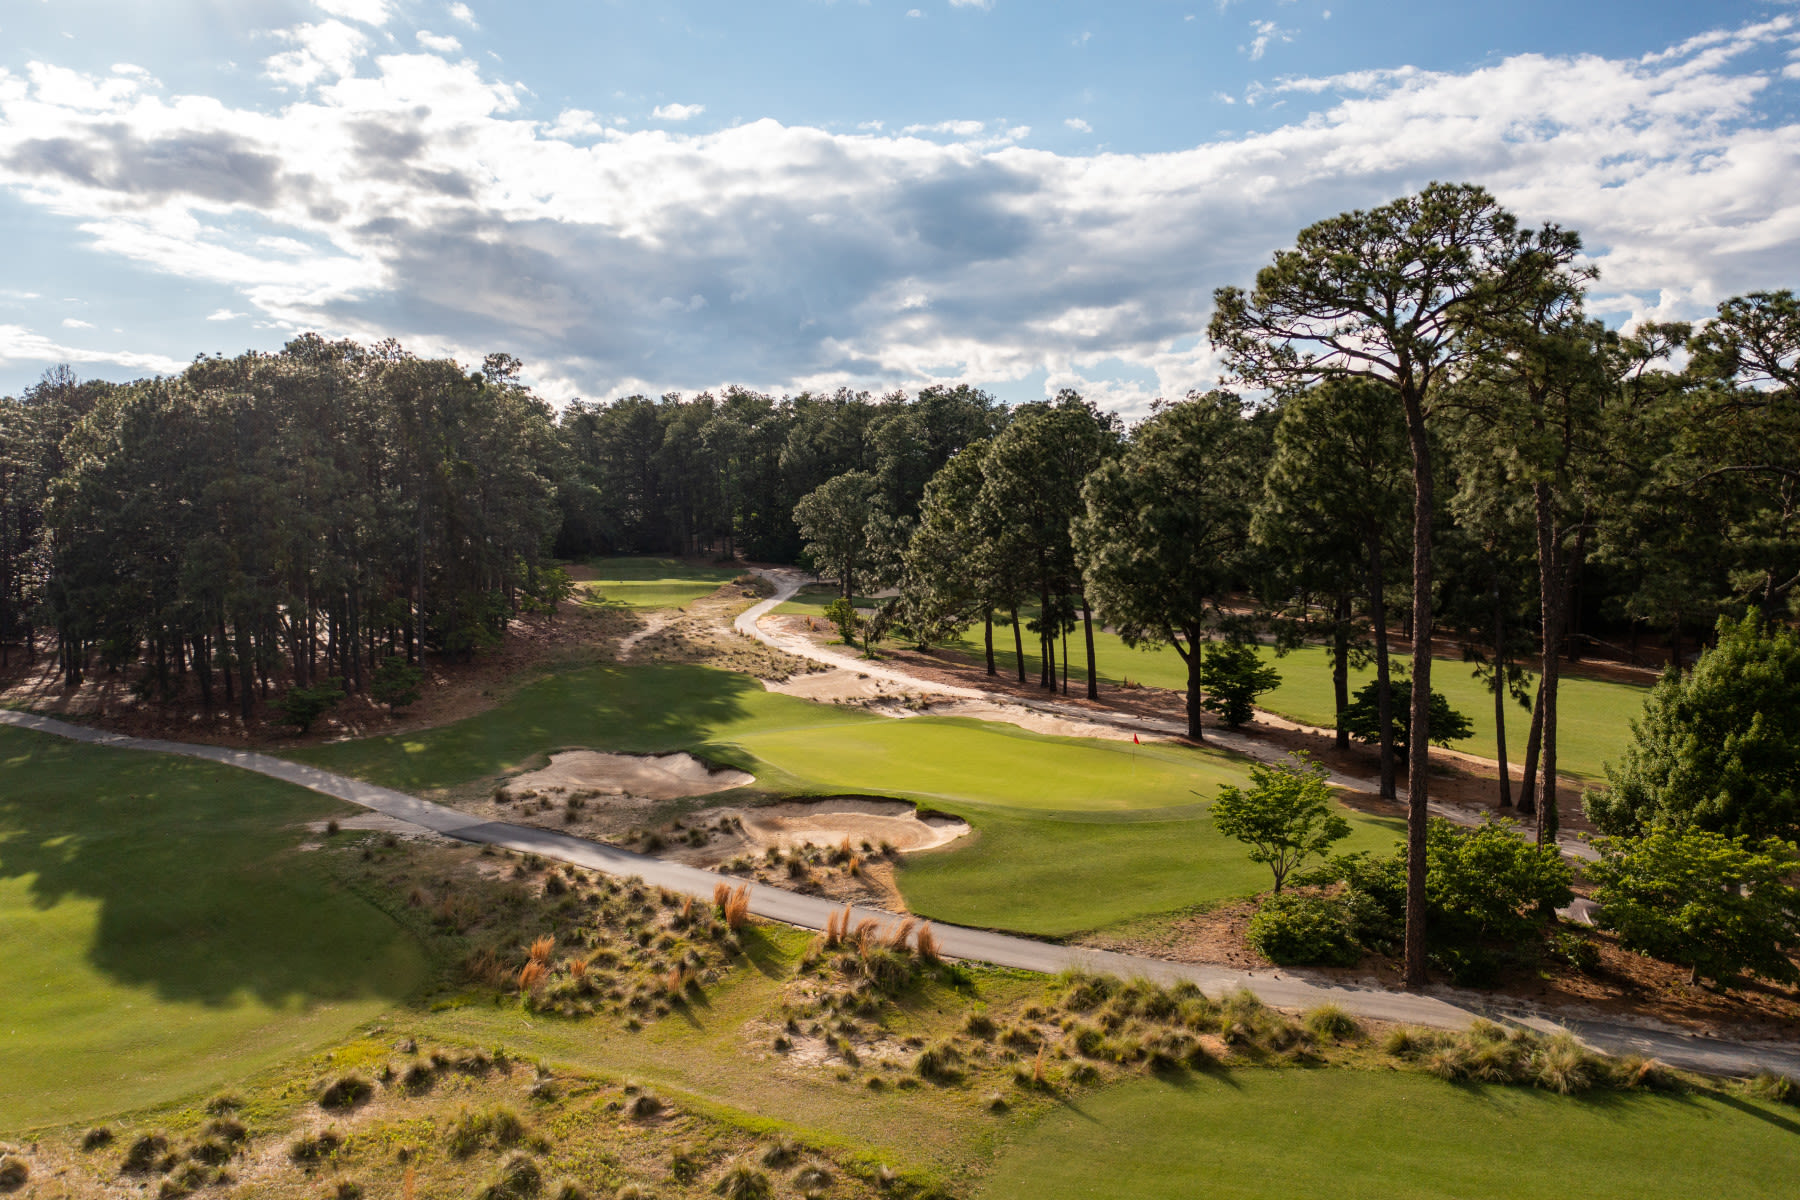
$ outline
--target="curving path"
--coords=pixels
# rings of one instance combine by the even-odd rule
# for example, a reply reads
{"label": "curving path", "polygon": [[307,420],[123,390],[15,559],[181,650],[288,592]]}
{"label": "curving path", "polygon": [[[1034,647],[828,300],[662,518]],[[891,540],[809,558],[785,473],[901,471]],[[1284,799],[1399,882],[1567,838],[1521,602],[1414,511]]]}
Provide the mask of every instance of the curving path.
{"label": "curving path", "polygon": [[[1214,997],[1243,987],[1275,1007],[1298,1010],[1332,1002],[1363,1018],[1459,1030],[1481,1015],[1549,1031],[1565,1026],[1594,1047],[1613,1053],[1640,1053],[1683,1068],[1714,1074],[1743,1075],[1771,1069],[1800,1079],[1800,1045],[1737,1043],[1616,1023],[1550,1020],[1507,1013],[1441,996],[1319,984],[1279,972],[1249,972],[1062,946],[996,932],[932,923],[942,952],[951,957],[1046,973],[1075,968],[1164,982],[1192,981]],[[180,755],[237,767],[304,787],[455,839],[548,857],[617,876],[638,876],[652,885],[710,900],[718,883],[741,884],[735,877],[650,857],[552,830],[490,821],[398,791],[257,752],[117,734],[26,712],[0,709],[0,723],[105,747]],[[842,905],[765,885],[749,882],[751,911],[760,917],[819,931]],[[859,905],[852,915],[884,922],[898,920],[894,913]]]}

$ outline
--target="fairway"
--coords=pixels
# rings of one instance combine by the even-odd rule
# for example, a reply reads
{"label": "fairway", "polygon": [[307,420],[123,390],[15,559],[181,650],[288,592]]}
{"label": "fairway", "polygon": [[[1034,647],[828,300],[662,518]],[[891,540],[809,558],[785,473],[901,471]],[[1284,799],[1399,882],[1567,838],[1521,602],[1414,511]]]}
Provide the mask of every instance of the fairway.
{"label": "fairway", "polygon": [[337,1037],[413,991],[424,974],[424,957],[417,944],[377,908],[335,887],[309,857],[292,851],[306,835],[295,823],[355,811],[326,797],[232,768],[162,755],[81,745],[0,726],[0,945],[6,948],[6,982],[0,1004],[0,1130],[79,1120],[160,1102],[209,1088]]}
{"label": "fairway", "polygon": [[646,610],[684,607],[737,577],[742,572],[732,569],[694,565],[674,559],[644,556],[619,556],[589,560],[584,564],[596,572],[597,578],[577,583],[578,594],[585,602],[606,606]]}
{"label": "fairway", "polygon": [[1130,1196],[1137,1200],[1460,1200],[1471,1197],[1504,1197],[1508,1200],[1665,1200],[1672,1197],[1790,1198],[1800,1170],[1800,1124],[1791,1110],[1740,1099],[1609,1094],[1571,1100],[1527,1088],[1446,1084],[1422,1075],[1340,1070],[1243,1070],[1222,1074],[1128,1083],[1076,1101],[1050,1115],[1002,1150],[982,1200],[1079,1200]]}
{"label": "fairway", "polygon": [[[1619,758],[1630,737],[1630,721],[1640,715],[1649,688],[1566,675],[1559,686],[1559,770],[1591,781],[1604,779],[1603,762]],[[1326,647],[1309,645],[1279,657],[1266,645],[1258,650],[1282,675],[1281,686],[1259,698],[1259,707],[1297,722],[1328,728],[1336,724],[1330,658]],[[1095,629],[1097,673],[1102,681],[1118,684],[1126,680],[1172,690],[1186,690],[1187,668],[1179,654],[1168,645],[1131,649],[1115,633]],[[1471,721],[1475,733],[1452,748],[1492,759],[1497,753],[1492,693],[1472,675],[1472,666],[1457,659],[1438,658],[1434,661],[1432,686]],[[1508,703],[1508,751],[1513,765],[1522,762],[1531,717],[1523,707]],[[1069,672],[1072,689],[1086,680],[1085,652],[1078,633],[1070,637]],[[997,628],[995,641],[999,670],[1010,672],[1013,662],[1011,631]],[[948,644],[954,649],[977,658],[984,654],[979,628]],[[1375,677],[1373,666],[1350,674],[1351,693]],[[1039,660],[1028,635],[1025,655],[1028,674],[1035,678]]]}
{"label": "fairway", "polygon": [[[884,795],[908,798],[965,817],[977,833],[951,847],[905,859],[899,885],[916,912],[947,921],[1044,934],[1066,934],[1158,912],[1254,893],[1268,886],[1267,871],[1249,863],[1241,846],[1216,833],[1206,812],[1220,784],[1246,784],[1245,761],[1212,748],[1049,737],[1004,724],[949,718],[886,718],[770,693],[745,676],[689,665],[585,667],[530,683],[491,712],[437,730],[308,748],[295,758],[414,793],[488,780],[570,746],[641,753],[684,750],[755,773],[760,789],[787,793]],[[1347,811],[1359,848],[1384,848],[1394,840],[1394,825]]]}

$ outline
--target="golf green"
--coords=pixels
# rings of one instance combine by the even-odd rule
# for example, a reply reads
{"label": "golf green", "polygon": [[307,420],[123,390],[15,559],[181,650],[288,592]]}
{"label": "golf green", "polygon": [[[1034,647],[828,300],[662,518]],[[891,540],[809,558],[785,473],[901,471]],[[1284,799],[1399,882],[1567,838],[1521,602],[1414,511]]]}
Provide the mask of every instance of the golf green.
{"label": "golf green", "polygon": [[6,982],[0,1004],[0,1129],[14,1130],[97,1117],[189,1095],[329,1041],[415,990],[426,962],[418,944],[378,909],[337,887],[298,845],[307,835],[297,823],[355,811],[315,793],[223,766],[155,754],[88,746],[0,726],[0,946],[7,948]]}
{"label": "golf green", "polygon": [[1520,1087],[1451,1085],[1423,1075],[1343,1070],[1261,1070],[1133,1082],[1068,1102],[1004,1148],[981,1195],[986,1200],[1071,1200],[1130,1196],[1137,1200],[1202,1196],[1219,1200],[1453,1200],[1501,1196],[1511,1200],[1665,1200],[1670,1197],[1790,1198],[1800,1174],[1800,1120],[1790,1111],[1732,1097],[1599,1094],[1573,1099]]}
{"label": "golf green", "polygon": [[735,569],[702,566],[667,558],[640,556],[619,556],[591,560],[584,564],[596,572],[598,577],[578,583],[578,595],[588,603],[634,609],[661,609],[682,607],[712,592],[741,573]]}

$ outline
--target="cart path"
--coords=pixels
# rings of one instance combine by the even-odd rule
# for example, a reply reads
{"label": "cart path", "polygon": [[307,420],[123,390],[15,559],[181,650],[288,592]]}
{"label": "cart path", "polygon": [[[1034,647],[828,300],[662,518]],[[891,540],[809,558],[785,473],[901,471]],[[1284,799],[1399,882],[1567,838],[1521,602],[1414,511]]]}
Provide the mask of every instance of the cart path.
{"label": "cart path", "polygon": [[[1272,1006],[1296,1011],[1331,1002],[1360,1017],[1459,1030],[1480,1016],[1549,1031],[1566,1027],[1593,1047],[1611,1053],[1640,1053],[1682,1068],[1720,1075],[1747,1075],[1766,1068],[1800,1079],[1800,1045],[1733,1042],[1620,1023],[1564,1019],[1504,1012],[1464,997],[1316,983],[1280,971],[1250,972],[1058,945],[1005,934],[932,922],[932,927],[945,956],[1046,973],[1073,968],[1169,983],[1188,980],[1215,997],[1242,987]],[[651,885],[709,900],[718,884],[743,885],[736,877],[647,856],[553,830],[490,821],[391,789],[253,751],[116,734],[27,712],[0,709],[0,723],[103,747],[178,755],[237,767],[306,788],[455,839],[541,856],[621,877],[638,876]],[[812,930],[822,930],[841,904],[753,882],[748,884],[751,910],[757,916]],[[883,910],[857,905],[852,916],[888,923],[900,918]]]}

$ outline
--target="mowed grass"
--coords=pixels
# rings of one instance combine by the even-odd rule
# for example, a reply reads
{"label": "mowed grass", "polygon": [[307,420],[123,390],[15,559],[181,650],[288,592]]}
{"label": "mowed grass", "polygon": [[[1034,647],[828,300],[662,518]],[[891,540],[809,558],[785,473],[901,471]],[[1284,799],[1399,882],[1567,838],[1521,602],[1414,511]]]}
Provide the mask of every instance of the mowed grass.
{"label": "mowed grass", "polygon": [[356,811],[323,796],[231,768],[163,755],[87,746],[0,726],[0,947],[4,947],[5,981],[0,994],[0,1130],[93,1118],[194,1093],[337,1037],[416,989],[426,967],[418,944],[377,908],[335,886],[311,856],[293,851],[306,834],[294,824]]}
{"label": "mowed grass", "polygon": [[[795,595],[772,610],[776,614],[809,616],[823,620],[825,609],[841,595],[839,588],[831,584],[807,584]],[[867,612],[880,604],[881,600],[861,595],[854,595],[851,602],[857,609]]]}
{"label": "mowed grass", "polygon": [[1243,1070],[1224,1075],[1128,1083],[1079,1100],[1051,1114],[1003,1149],[981,1196],[985,1200],[1069,1200],[1131,1196],[1136,1200],[1204,1196],[1212,1200],[1456,1200],[1466,1197],[1505,1197],[1509,1200],[1663,1200],[1668,1197],[1730,1196],[1737,1200],[1791,1197],[1800,1174],[1800,1123],[1793,1111],[1733,1098],[1636,1095],[1570,1099],[1526,1088],[1450,1085],[1425,1076],[1345,1070]]}
{"label": "mowed grass", "polygon": [[[1565,674],[1559,688],[1559,770],[1590,780],[1602,780],[1604,762],[1618,759],[1630,738],[1630,721],[1640,715],[1649,688]],[[1322,646],[1307,646],[1279,657],[1268,646],[1259,649],[1282,676],[1281,686],[1259,698],[1264,709],[1299,722],[1329,728],[1336,722],[1329,652]],[[1132,648],[1114,633],[1095,630],[1096,670],[1101,681],[1117,684],[1128,680],[1161,688],[1185,690],[1187,666],[1175,650],[1167,646]],[[1492,694],[1472,674],[1472,666],[1457,659],[1438,658],[1433,665],[1433,687],[1470,719],[1476,732],[1468,739],[1453,744],[1455,749],[1493,759],[1498,754]],[[1508,756],[1514,764],[1522,761],[1530,718],[1529,711],[1509,701],[1507,716]],[[1071,690],[1086,683],[1085,647],[1079,630],[1070,636],[1068,667]],[[997,666],[1004,674],[1016,671],[1011,630],[995,627]],[[985,653],[979,627],[949,645],[978,659]],[[1031,634],[1026,634],[1027,675],[1034,679],[1040,663]],[[1350,674],[1351,693],[1375,677],[1373,666]]]}
{"label": "mowed grass", "polygon": [[644,556],[618,556],[589,560],[585,565],[597,572],[598,578],[577,584],[586,602],[632,609],[662,609],[683,607],[709,594],[741,573],[737,570],[696,565],[675,559]]}
{"label": "mowed grass", "polygon": [[[1267,886],[1266,872],[1247,863],[1243,848],[1214,830],[1207,809],[1221,784],[1246,784],[1245,761],[1214,749],[1040,736],[1005,724],[929,717],[896,720],[769,693],[748,677],[699,667],[667,665],[585,667],[528,684],[495,710],[440,729],[312,748],[295,756],[323,767],[415,793],[495,779],[570,746],[638,753],[690,750],[713,762],[750,770],[764,790],[783,793],[884,795],[906,798],[967,818],[976,832],[951,847],[907,858],[899,883],[915,911],[941,920],[1044,934],[1066,934],[1157,912],[1253,893]],[[1346,811],[1362,848],[1392,844],[1393,825]]]}

